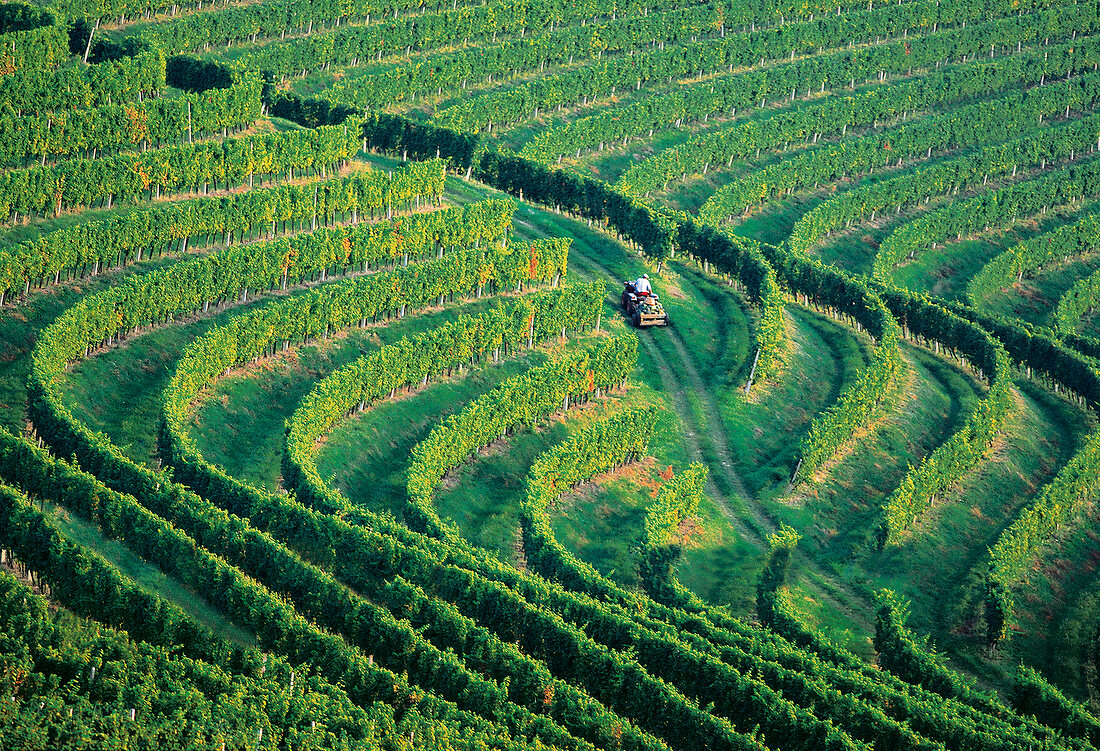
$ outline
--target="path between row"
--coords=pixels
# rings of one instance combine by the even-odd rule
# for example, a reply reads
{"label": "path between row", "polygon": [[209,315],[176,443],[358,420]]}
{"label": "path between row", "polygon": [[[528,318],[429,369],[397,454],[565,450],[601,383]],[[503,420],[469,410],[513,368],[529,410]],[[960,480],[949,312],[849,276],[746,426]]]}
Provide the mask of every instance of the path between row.
{"label": "path between row", "polygon": [[[658,369],[662,384],[671,397],[677,414],[687,429],[684,434],[692,455],[701,458],[703,454],[700,433],[704,433],[711,439],[719,470],[737,493],[753,523],[749,525],[731,510],[726,498],[719,492],[712,479],[708,478],[707,490],[724,517],[745,540],[763,551],[767,546],[766,537],[777,527],[762,505],[748,494],[741,479],[732,468],[732,458],[721,420],[720,413],[713,397],[691,359],[683,340],[673,328],[659,330],[658,335],[667,335],[672,343],[703,409],[708,426],[702,431],[686,399],[683,385],[677,383],[664,355],[650,337],[642,336],[640,340]],[[806,567],[811,576],[803,581],[821,600],[846,613],[863,628],[872,629],[868,615],[870,604],[843,583],[830,576],[811,559],[803,556]],[[569,257],[591,275],[606,278],[615,278],[610,270],[596,259],[572,252]]]}

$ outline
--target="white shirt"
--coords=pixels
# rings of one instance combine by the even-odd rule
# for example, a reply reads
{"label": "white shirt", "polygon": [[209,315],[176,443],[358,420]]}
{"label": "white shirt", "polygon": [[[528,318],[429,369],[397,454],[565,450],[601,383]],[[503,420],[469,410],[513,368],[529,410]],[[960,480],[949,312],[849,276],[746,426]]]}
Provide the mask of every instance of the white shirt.
{"label": "white shirt", "polygon": [[635,283],[635,288],[637,292],[652,293],[652,288],[649,279],[644,277],[639,277]]}

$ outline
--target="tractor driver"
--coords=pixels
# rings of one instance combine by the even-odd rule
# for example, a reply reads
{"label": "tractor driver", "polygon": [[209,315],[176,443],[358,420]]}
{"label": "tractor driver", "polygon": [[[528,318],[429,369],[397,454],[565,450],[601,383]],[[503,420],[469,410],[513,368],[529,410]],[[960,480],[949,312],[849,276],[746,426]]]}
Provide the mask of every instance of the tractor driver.
{"label": "tractor driver", "polygon": [[645,273],[635,281],[634,285],[636,293],[643,295],[650,295],[652,292],[652,288],[649,279],[648,273]]}

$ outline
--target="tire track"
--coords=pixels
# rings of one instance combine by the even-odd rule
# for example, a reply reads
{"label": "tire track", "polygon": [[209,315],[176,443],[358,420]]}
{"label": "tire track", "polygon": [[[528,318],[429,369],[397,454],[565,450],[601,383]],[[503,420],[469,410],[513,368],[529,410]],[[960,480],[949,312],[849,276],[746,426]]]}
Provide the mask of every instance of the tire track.
{"label": "tire track", "polygon": [[[759,501],[748,493],[738,474],[733,471],[730,451],[715,400],[695,366],[683,340],[673,327],[662,329],[661,336],[667,335],[702,407],[706,430],[702,430],[687,399],[683,386],[677,382],[665,355],[650,336],[643,335],[639,338],[657,369],[664,390],[672,397],[674,408],[686,428],[684,436],[690,453],[702,460],[704,453],[700,437],[701,432],[713,438],[712,449],[716,451],[721,474],[737,492],[736,496],[749,518],[739,517],[730,507],[725,495],[720,492],[712,478],[708,477],[707,491],[726,520],[742,538],[763,552],[767,547],[767,536],[777,528],[775,521]],[[826,572],[812,559],[804,555],[799,557],[808,576],[801,581],[823,604],[847,615],[857,625],[870,632],[874,629],[867,615],[872,604]],[[594,277],[615,278],[610,269],[598,260],[578,253],[570,253],[570,260],[583,268],[583,273]]]}
{"label": "tire track", "polygon": [[[715,398],[695,367],[690,354],[678,332],[670,331],[669,341],[673,344],[678,359],[698,397],[707,423],[705,432],[718,459],[718,469],[733,487],[740,487],[737,497],[741,507],[749,517],[751,525],[734,514],[725,498],[720,495],[712,497],[726,519],[748,541],[761,550],[767,550],[767,537],[776,531],[778,524],[760,501],[748,493],[736,472],[732,470],[732,457]],[[806,574],[800,581],[821,602],[851,618],[855,624],[873,632],[873,626],[868,616],[872,604],[851,589],[843,582],[822,569],[816,561],[803,554],[800,558]],[[691,418],[690,410],[685,412],[677,409],[686,425]],[[661,362],[661,366],[670,370],[666,362]],[[658,348],[650,342],[654,350]]]}
{"label": "tire track", "polygon": [[[713,469],[713,462],[706,462],[699,436],[699,426],[693,418],[693,411],[686,397],[684,387],[677,382],[674,375],[663,354],[650,336],[639,336],[640,340],[650,359],[656,366],[663,390],[671,396],[674,408],[685,428],[692,427],[696,430],[685,430],[684,437],[690,453],[694,459],[705,463]],[[708,474],[706,491],[726,520],[740,536],[750,542],[758,549],[764,549],[766,545],[766,533],[758,526],[746,526],[745,521],[733,513],[725,499],[725,494],[717,487],[712,474]],[[731,486],[741,490],[737,491],[744,497],[747,493],[738,475],[730,470],[729,475],[723,474],[726,479],[732,479]],[[715,430],[708,416],[707,432],[711,434]],[[728,446],[723,456],[727,457],[721,462],[728,464]],[[702,390],[696,389],[697,395]]]}

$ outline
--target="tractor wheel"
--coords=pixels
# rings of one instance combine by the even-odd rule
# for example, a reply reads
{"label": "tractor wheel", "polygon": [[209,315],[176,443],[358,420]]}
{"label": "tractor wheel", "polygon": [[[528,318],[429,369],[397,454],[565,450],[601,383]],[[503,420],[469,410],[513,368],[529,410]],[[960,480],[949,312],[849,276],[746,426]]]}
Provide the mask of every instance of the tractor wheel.
{"label": "tractor wheel", "polygon": [[623,292],[621,296],[621,306],[624,311],[628,311],[629,300],[627,292]]}
{"label": "tractor wheel", "polygon": [[635,327],[641,328],[641,316],[639,312],[635,311],[632,318],[632,321]]}

